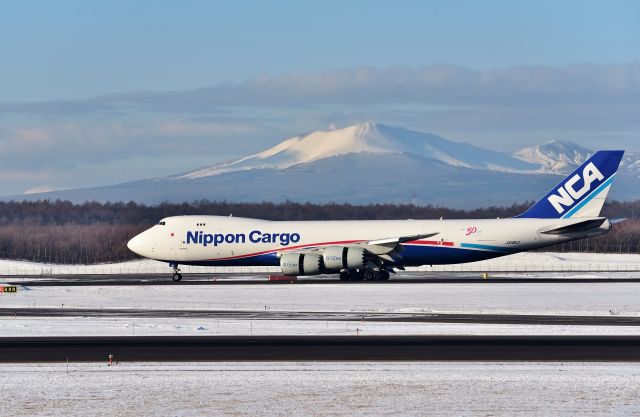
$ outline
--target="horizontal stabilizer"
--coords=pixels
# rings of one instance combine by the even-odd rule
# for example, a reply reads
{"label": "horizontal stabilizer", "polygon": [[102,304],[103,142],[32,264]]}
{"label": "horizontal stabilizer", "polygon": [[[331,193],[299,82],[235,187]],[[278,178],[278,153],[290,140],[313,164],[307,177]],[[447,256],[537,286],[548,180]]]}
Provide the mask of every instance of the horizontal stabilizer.
{"label": "horizontal stabilizer", "polygon": [[610,223],[613,225],[615,225],[623,222],[629,219],[627,218],[613,218],[615,219],[610,219]]}
{"label": "horizontal stabilizer", "polygon": [[588,231],[590,230],[599,228],[607,219],[603,217],[602,218],[590,219],[581,221],[568,225],[556,227],[541,231],[540,233],[547,234],[568,234]]}

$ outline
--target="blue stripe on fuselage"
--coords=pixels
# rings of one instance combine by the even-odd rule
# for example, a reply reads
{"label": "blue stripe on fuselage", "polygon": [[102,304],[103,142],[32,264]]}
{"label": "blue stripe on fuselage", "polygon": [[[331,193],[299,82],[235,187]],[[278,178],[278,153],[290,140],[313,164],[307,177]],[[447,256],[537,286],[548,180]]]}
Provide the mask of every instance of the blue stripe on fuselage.
{"label": "blue stripe on fuselage", "polygon": [[[462,246],[473,245],[469,248],[459,247],[430,246],[416,245],[408,245],[404,244],[400,253],[406,266],[411,266],[462,263],[485,260],[512,253],[505,248],[500,248],[502,251],[494,250],[488,250],[484,247],[480,250],[472,244],[462,244]],[[487,245],[476,245],[479,246],[489,246]]]}
{"label": "blue stripe on fuselage", "polygon": [[507,248],[498,246],[482,244],[462,243],[461,244],[461,248],[477,249],[497,252],[502,253],[511,253],[511,251]]}

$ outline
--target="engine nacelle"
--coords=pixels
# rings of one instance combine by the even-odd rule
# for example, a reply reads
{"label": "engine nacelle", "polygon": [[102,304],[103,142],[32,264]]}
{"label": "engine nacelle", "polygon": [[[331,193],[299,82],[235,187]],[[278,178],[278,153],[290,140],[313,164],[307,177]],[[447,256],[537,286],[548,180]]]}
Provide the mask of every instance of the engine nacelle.
{"label": "engine nacelle", "polygon": [[324,267],[328,270],[357,269],[365,266],[365,249],[357,247],[337,246],[331,246],[324,249],[323,254]]}
{"label": "engine nacelle", "polygon": [[324,271],[323,264],[323,259],[321,255],[312,254],[290,253],[286,253],[281,256],[280,261],[281,268],[284,275],[315,275],[320,274]]}

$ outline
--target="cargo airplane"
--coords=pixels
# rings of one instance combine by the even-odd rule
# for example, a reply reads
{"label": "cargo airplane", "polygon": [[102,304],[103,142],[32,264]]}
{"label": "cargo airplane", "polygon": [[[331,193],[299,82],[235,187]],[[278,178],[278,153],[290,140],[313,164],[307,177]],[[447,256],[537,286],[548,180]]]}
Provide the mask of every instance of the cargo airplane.
{"label": "cargo airplane", "polygon": [[173,268],[172,280],[181,281],[179,265],[225,266],[279,266],[284,275],[339,274],[341,280],[387,280],[395,269],[403,269],[408,266],[463,263],[484,260],[579,239],[606,234],[614,221],[599,215],[623,155],[624,151],[598,151],[546,195],[523,213],[512,218],[443,220],[298,221],[271,221],[246,218],[199,215],[167,217],[129,241],[128,248],[140,256],[166,262]]}

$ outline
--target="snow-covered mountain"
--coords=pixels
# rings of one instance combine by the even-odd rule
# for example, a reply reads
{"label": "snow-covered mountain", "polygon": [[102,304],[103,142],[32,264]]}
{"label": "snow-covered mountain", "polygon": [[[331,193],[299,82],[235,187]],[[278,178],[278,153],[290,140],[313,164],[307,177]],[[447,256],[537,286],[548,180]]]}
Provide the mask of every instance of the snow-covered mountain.
{"label": "snow-covered mountain", "polygon": [[[569,141],[559,140],[555,140],[542,144],[524,148],[514,153],[514,157],[531,164],[539,166],[541,172],[553,173],[566,175],[570,173],[592,155],[594,151]],[[632,175],[640,173],[640,154],[631,152],[626,152],[621,163],[620,171]]]}
{"label": "snow-covered mountain", "polygon": [[[136,201],[150,204],[191,201],[202,199],[247,202],[257,201],[346,202],[359,204],[392,202],[397,203],[416,201],[420,204],[430,204],[461,208],[472,208],[493,205],[507,205],[540,197],[576,166],[594,152],[571,142],[556,141],[523,149],[512,155],[485,149],[465,143],[453,141],[431,134],[374,123],[360,123],[340,129],[314,132],[286,139],[272,148],[246,157],[163,178],[137,181],[105,187],[38,193],[20,196],[10,196],[3,199],[62,199],[74,201]],[[623,167],[610,196],[620,200],[640,199],[640,156],[631,154],[625,156]]]}
{"label": "snow-covered mountain", "polygon": [[541,170],[552,173],[567,174],[573,171],[576,167],[580,165],[593,154],[593,151],[569,141],[554,140],[550,142],[521,149],[513,154],[514,157],[535,165],[539,166]]}
{"label": "snow-covered mountain", "polygon": [[257,169],[274,169],[281,170],[323,159],[353,154],[407,154],[439,161],[452,166],[510,172],[520,172],[536,170],[536,166],[508,155],[480,148],[469,144],[451,141],[432,134],[414,131],[402,128],[368,122],[356,124],[340,129],[325,131],[316,131],[303,135],[289,138],[271,148],[256,154],[171,177],[171,179],[193,179],[233,172]]}

